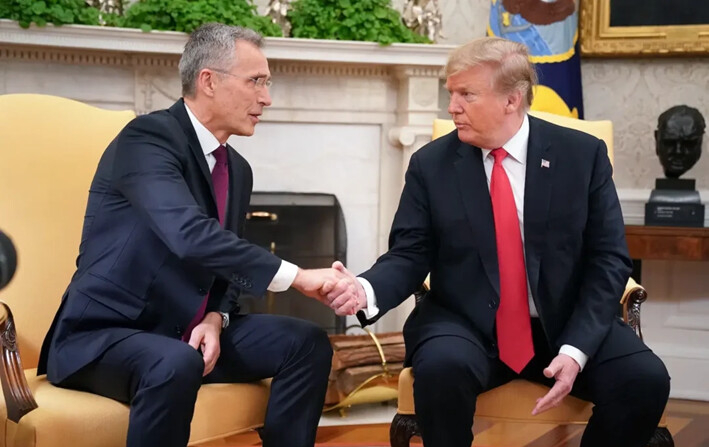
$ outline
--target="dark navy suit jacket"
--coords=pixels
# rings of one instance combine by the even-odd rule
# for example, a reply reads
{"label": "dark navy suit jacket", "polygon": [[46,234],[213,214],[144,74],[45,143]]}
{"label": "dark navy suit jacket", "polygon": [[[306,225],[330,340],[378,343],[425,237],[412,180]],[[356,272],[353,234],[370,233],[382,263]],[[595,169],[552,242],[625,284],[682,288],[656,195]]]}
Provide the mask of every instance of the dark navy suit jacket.
{"label": "dark navy suit jacket", "polygon": [[[564,343],[576,347],[597,362],[646,349],[630,328],[616,317],[620,300],[631,270],[619,200],[612,179],[612,171],[605,144],[592,136],[529,116],[530,123],[524,199],[524,240],[527,272],[532,294],[544,331],[554,352]],[[454,131],[423,147],[412,156],[389,240],[390,248],[371,269],[361,275],[370,282],[375,292],[380,313],[369,322],[361,311],[358,316],[363,324],[372,322],[416,291],[430,271],[430,290],[409,317],[404,329],[408,362],[419,344],[434,336],[454,335],[466,338],[481,346],[492,357],[497,355],[494,328],[496,310],[499,305],[499,273],[492,207],[480,148],[461,142]],[[612,340],[604,349],[598,350],[606,340]],[[542,166],[542,159],[548,161],[548,167]]]}
{"label": "dark navy suit jacket", "polygon": [[241,289],[257,296],[263,294],[279,268],[281,260],[267,251],[248,242],[240,237],[252,189],[252,171],[246,160],[229,147],[228,160],[230,177],[228,211],[224,230],[219,224],[210,171],[183,102],[181,99],[169,109],[138,117],[128,124],[104,152],[91,185],[76,270],[63,297],[61,305],[43,344],[38,373],[47,372],[50,382],[59,382],[100,356],[109,346],[137,332],[149,332],[179,339],[198,310],[207,292],[211,290],[207,310],[232,311]]}

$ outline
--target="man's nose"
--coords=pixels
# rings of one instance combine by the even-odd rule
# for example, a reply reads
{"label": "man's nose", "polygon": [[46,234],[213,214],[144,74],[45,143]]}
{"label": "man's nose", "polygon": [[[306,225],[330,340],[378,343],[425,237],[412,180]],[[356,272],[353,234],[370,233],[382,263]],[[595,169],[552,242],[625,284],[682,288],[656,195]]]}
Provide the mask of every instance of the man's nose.
{"label": "man's nose", "polygon": [[459,114],[463,112],[463,109],[460,104],[455,95],[452,95],[449,101],[449,105],[447,110],[450,115],[455,115]]}
{"label": "man's nose", "polygon": [[271,105],[272,101],[268,87],[264,86],[260,94],[259,99],[259,103],[266,107]]}

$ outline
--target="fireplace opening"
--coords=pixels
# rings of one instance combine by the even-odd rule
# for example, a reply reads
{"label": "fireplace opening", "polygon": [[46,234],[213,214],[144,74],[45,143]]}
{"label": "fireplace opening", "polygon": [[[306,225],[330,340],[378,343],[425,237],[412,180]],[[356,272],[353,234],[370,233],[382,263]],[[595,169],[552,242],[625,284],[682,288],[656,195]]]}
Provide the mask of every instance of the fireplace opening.
{"label": "fireplace opening", "polygon": [[[336,197],[330,194],[303,193],[253,192],[245,223],[244,237],[252,243],[259,245],[285,260],[293,263],[302,268],[329,268],[336,259],[346,264],[346,229],[342,210]],[[308,297],[293,289],[279,293],[267,292],[264,297],[256,297],[245,294],[240,298],[240,305],[243,311],[250,313],[264,313],[286,315],[312,321],[330,333],[343,333],[345,328],[345,317],[339,317],[328,307],[316,300]]]}

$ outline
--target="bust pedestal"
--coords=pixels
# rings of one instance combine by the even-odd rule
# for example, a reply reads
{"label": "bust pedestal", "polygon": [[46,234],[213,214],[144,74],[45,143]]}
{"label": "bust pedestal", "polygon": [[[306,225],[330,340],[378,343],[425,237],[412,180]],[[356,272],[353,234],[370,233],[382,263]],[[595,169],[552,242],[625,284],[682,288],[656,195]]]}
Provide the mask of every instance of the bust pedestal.
{"label": "bust pedestal", "polygon": [[695,179],[683,179],[665,178],[656,180],[655,190],[653,189],[649,200],[645,205],[644,224],[651,226],[668,226],[703,227],[704,221],[704,206],[701,202],[700,195],[695,189]]}

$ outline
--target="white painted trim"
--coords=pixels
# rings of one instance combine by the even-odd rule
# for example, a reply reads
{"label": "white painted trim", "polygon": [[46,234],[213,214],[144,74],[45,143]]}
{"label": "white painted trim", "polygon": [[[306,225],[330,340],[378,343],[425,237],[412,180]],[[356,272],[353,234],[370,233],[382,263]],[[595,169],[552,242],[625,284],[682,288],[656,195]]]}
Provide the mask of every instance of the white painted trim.
{"label": "white painted trim", "polygon": [[[709,318],[705,315],[698,315],[676,314],[668,317],[664,324],[664,328],[672,328],[705,331],[709,331]],[[709,359],[709,350],[707,350],[707,359]]]}
{"label": "white painted trim", "polygon": [[[48,47],[68,49],[154,54],[163,55],[180,55],[188,36],[184,32],[154,31],[147,33],[137,29],[73,25],[37,27],[33,25],[28,29],[23,29],[14,21],[4,19],[0,21],[0,44]],[[364,42],[267,37],[264,49],[266,56],[273,60],[307,61],[366,64],[399,65],[422,67],[442,67],[446,62],[448,55],[455,47],[450,45],[428,44],[395,44],[383,46],[373,42]]]}
{"label": "white painted trim", "polygon": [[683,399],[705,401],[709,401],[709,392],[692,389],[676,389],[672,388],[673,384],[671,382],[670,397],[674,399]]}
{"label": "white painted trim", "polygon": [[694,346],[686,346],[676,343],[655,342],[646,340],[649,347],[660,357],[664,359],[669,359],[674,358],[681,359],[704,360],[709,360],[709,348],[698,347]]}

